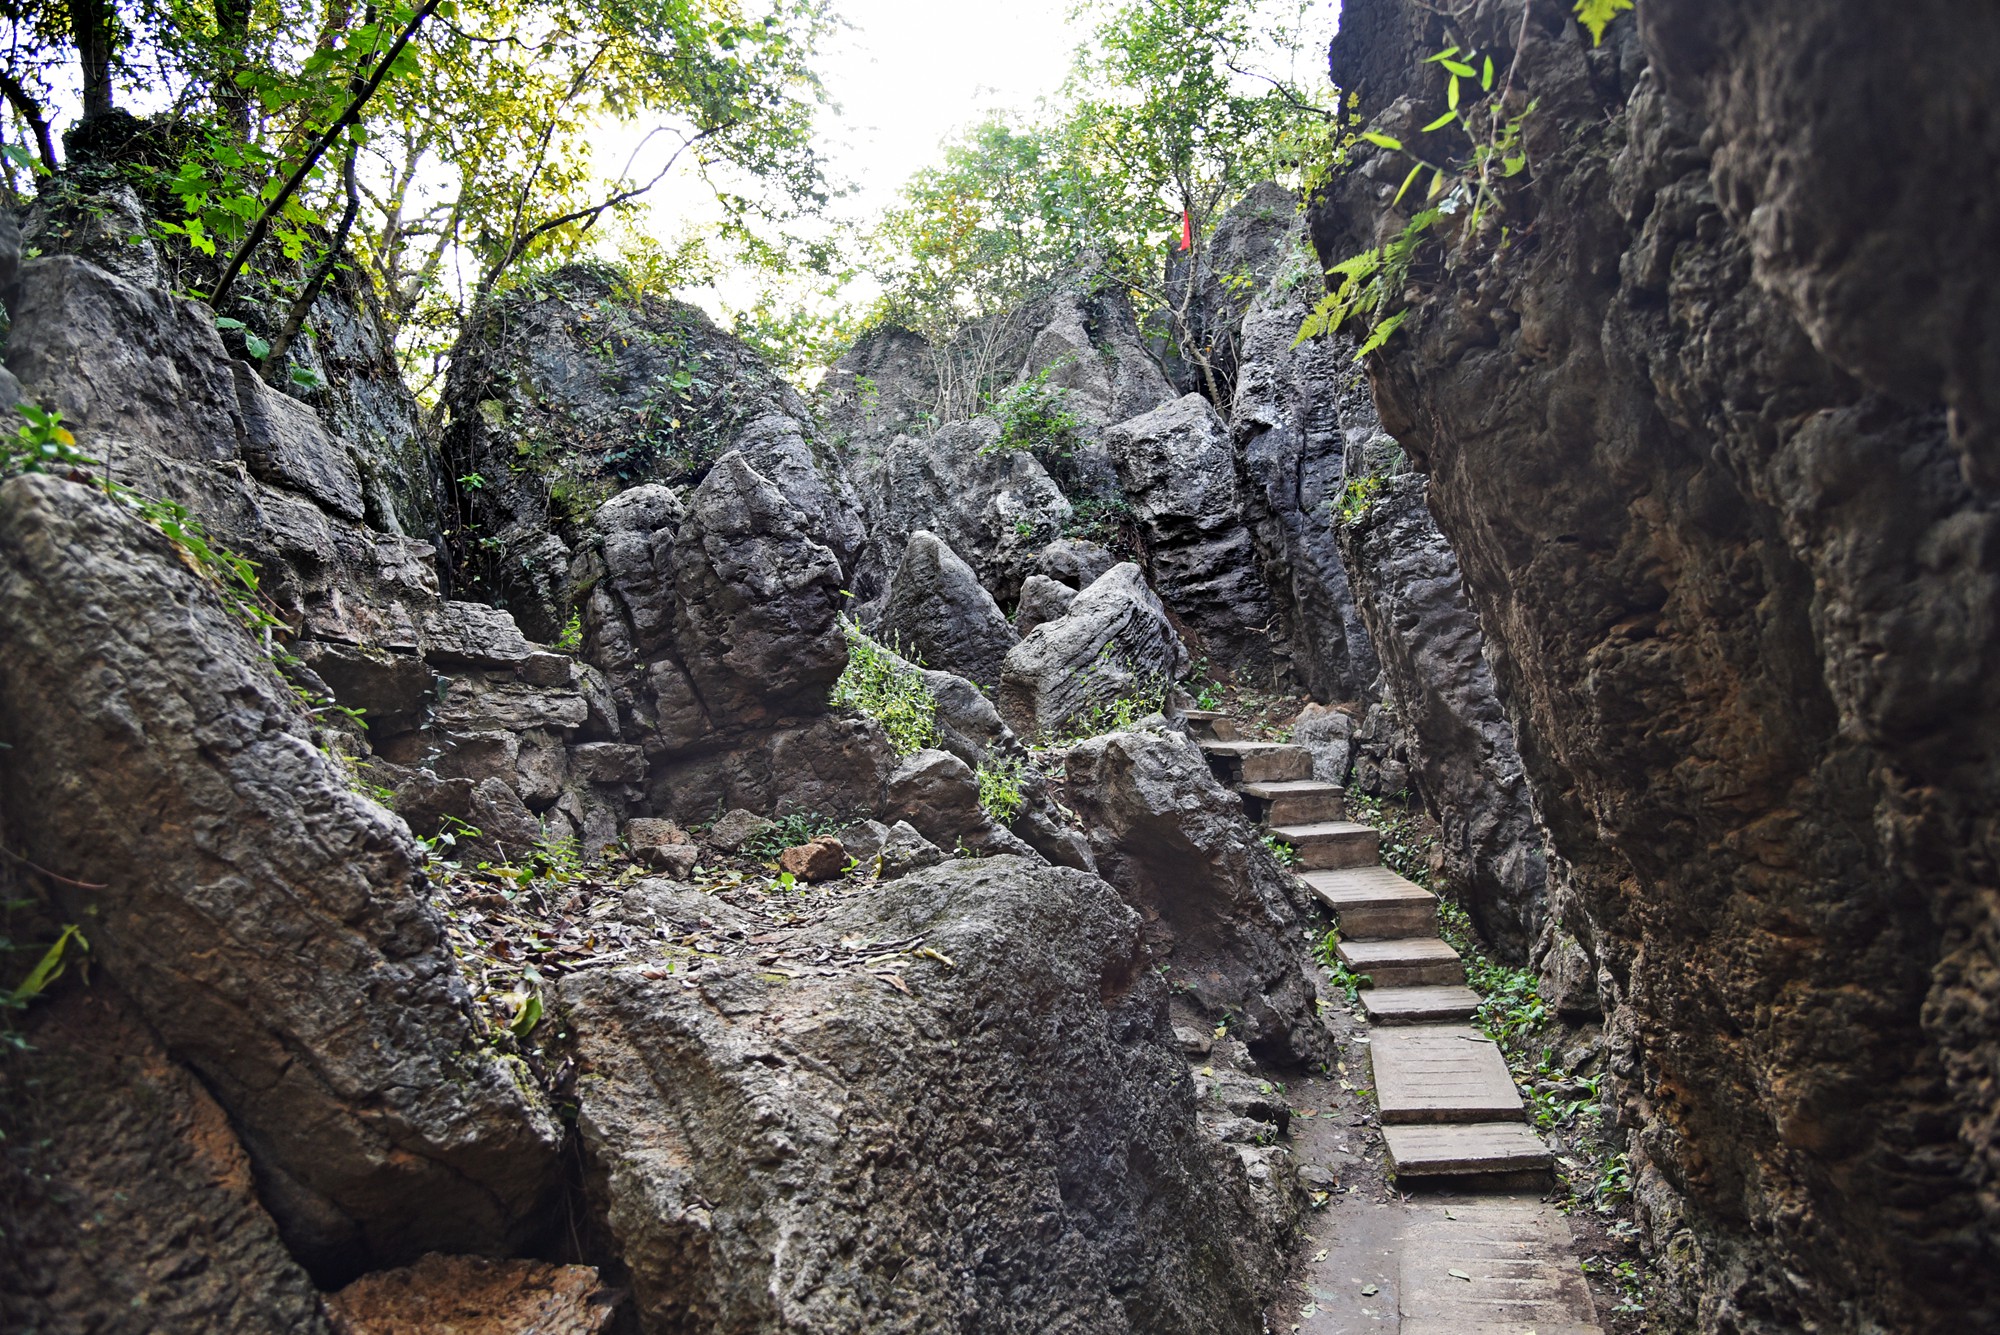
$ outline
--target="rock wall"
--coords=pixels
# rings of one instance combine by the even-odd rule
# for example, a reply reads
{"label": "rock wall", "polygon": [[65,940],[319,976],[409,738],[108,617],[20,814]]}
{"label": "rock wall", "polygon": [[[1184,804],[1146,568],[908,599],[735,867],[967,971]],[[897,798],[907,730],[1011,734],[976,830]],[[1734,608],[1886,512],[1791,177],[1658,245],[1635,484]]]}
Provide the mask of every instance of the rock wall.
{"label": "rock wall", "polygon": [[[1407,0],[1352,0],[1333,50],[1333,74],[1386,133],[1412,138],[1443,102],[1443,76],[1423,58],[1452,41],[1492,52],[1526,121],[1527,174],[1506,189],[1507,252],[1475,240],[1468,262],[1421,257],[1415,313],[1369,369],[1384,423],[1428,474],[1430,506],[1459,556],[1554,853],[1569,865],[1551,908],[1564,954],[1586,957],[1608,1017],[1612,1097],[1631,1141],[1637,1196],[1661,1275],[1704,1330],[1975,1329],[1999,1322],[2000,895],[1995,892],[2000,562],[1990,391],[1998,383],[1991,247],[2000,134],[1979,90],[2000,52],[2000,11],[1827,0],[1777,7],[1727,0],[1647,0],[1595,50],[1564,8],[1493,0],[1465,9],[1457,26]],[[1332,264],[1402,226],[1389,202],[1407,166],[1385,152],[1345,175],[1311,219],[1320,258]]]}

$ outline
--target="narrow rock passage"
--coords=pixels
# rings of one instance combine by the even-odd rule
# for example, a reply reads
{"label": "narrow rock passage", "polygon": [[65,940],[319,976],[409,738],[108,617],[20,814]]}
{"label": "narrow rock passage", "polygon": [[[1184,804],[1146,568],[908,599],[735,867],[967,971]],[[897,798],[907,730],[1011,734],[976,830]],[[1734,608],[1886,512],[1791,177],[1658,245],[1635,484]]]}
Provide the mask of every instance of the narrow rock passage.
{"label": "narrow rock passage", "polygon": [[[1302,747],[1240,739],[1227,717],[1194,711],[1188,717],[1216,774],[1240,793],[1250,816],[1297,854],[1301,880],[1333,912],[1340,929],[1339,960],[1369,980],[1361,993],[1365,1031],[1345,1034],[1342,1071],[1356,1074],[1364,1051],[1377,1101],[1376,1115],[1343,1116],[1339,1089],[1353,1090],[1353,1080],[1311,1079],[1293,1086],[1294,1105],[1311,1114],[1294,1120],[1294,1147],[1307,1179],[1326,1182],[1329,1198],[1308,1224],[1305,1274],[1270,1314],[1272,1329],[1314,1335],[1378,1332],[1413,1335],[1597,1335],[1593,1305],[1566,1218],[1543,1198],[1552,1165],[1551,1152],[1526,1124],[1523,1102],[1497,1044],[1470,1024],[1477,1004],[1458,953],[1439,937],[1435,895],[1380,865],[1378,832],[1347,820],[1342,788],[1310,779],[1310,754]],[[1379,1194],[1354,1184],[1387,1175]]]}

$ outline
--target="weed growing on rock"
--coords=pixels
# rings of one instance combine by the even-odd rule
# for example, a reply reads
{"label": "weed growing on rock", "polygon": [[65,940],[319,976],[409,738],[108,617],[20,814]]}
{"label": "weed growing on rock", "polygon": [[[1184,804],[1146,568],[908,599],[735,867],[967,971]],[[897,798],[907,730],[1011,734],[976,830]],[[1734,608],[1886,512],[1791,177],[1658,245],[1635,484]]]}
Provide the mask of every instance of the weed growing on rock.
{"label": "weed growing on rock", "polygon": [[1341,523],[1354,523],[1365,515],[1382,485],[1382,479],[1374,474],[1347,479],[1339,498],[1330,504]]}
{"label": "weed growing on rock", "polygon": [[1033,451],[1048,467],[1052,459],[1068,458],[1079,441],[1082,423],[1068,408],[1068,390],[1047,384],[1053,366],[1035,373],[1020,385],[999,395],[994,406],[1002,431],[994,443],[979,452],[993,454],[1014,451]]}
{"label": "weed growing on rock", "polygon": [[1288,869],[1297,867],[1299,863],[1298,855],[1291,845],[1269,834],[1260,836],[1263,843],[1280,866]]}
{"label": "weed growing on rock", "polygon": [[976,770],[981,805],[996,822],[1004,826],[1009,825],[1025,805],[1027,799],[1022,787],[1026,771],[1024,761],[1013,757],[989,757]]}
{"label": "weed growing on rock", "polygon": [[841,626],[849,654],[847,665],[828,696],[833,707],[854,709],[881,724],[898,755],[906,755],[930,746],[937,739],[935,696],[920,670],[902,657],[898,651],[876,641],[849,618],[842,617]]}
{"label": "weed growing on rock", "polygon": [[786,850],[809,842],[815,838],[836,833],[847,822],[816,811],[804,811],[773,817],[770,826],[747,842],[742,849],[743,854],[759,861],[774,861]]}
{"label": "weed growing on rock", "polygon": [[1331,982],[1344,994],[1350,1006],[1359,1004],[1359,990],[1372,984],[1371,976],[1354,971],[1339,958],[1337,952],[1340,939],[1338,930],[1330,927],[1313,947],[1314,957],[1327,973]]}

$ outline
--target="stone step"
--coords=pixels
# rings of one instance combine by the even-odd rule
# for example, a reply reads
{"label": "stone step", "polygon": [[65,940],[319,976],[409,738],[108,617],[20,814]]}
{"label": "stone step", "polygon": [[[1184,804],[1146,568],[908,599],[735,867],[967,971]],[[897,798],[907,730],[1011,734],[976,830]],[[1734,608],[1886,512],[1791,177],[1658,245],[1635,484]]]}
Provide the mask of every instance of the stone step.
{"label": "stone step", "polygon": [[1305,824],[1344,820],[1346,816],[1344,788],[1337,785],[1307,779],[1286,781],[1244,783],[1237,789],[1245,799],[1245,806],[1253,820],[1268,824]]}
{"label": "stone step", "polygon": [[1444,1125],[1389,1125],[1382,1129],[1388,1155],[1399,1178],[1447,1177],[1458,1179],[1500,1174],[1545,1173],[1553,1167],[1553,1155],[1547,1146],[1524,1122],[1508,1121]]}
{"label": "stone step", "polygon": [[1376,1025],[1399,1025],[1469,1021],[1476,1011],[1480,999],[1470,988],[1462,986],[1422,986],[1418,987],[1371,987],[1360,992],[1361,1003],[1369,1021]]}
{"label": "stone step", "polygon": [[1398,988],[1453,985],[1465,983],[1464,964],[1454,949],[1436,937],[1415,937],[1375,941],[1341,940],[1337,948],[1337,957],[1356,973],[1370,977],[1369,987]]}
{"label": "stone step", "polygon": [[1376,863],[1379,858],[1380,834],[1373,827],[1342,821],[1334,821],[1299,825],[1273,825],[1267,830],[1271,836],[1291,846],[1297,855],[1299,867],[1310,870],[1343,869]]}
{"label": "stone step", "polygon": [[1436,898],[1431,892],[1379,865],[1301,873],[1301,880],[1336,914],[1342,937],[1360,940],[1430,936],[1438,932]]}
{"label": "stone step", "polygon": [[1193,736],[1199,741],[1232,741],[1241,739],[1234,721],[1218,711],[1194,709],[1182,710],[1181,717],[1185,720]]}
{"label": "stone step", "polygon": [[1226,784],[1236,784],[1310,779],[1312,772],[1311,752],[1303,747],[1279,743],[1231,740],[1201,742],[1200,745],[1217,777]]}
{"label": "stone step", "polygon": [[1396,1293],[1399,1322],[1367,1329],[1396,1331],[1406,1335],[1602,1335],[1568,1221],[1537,1194],[1495,1196],[1454,1195],[1421,1204],[1399,1238]]}
{"label": "stone step", "polygon": [[1384,1126],[1520,1121],[1525,1119],[1525,1107],[1497,1044],[1466,1025],[1429,1025],[1377,1030],[1369,1044],[1380,1123]]}

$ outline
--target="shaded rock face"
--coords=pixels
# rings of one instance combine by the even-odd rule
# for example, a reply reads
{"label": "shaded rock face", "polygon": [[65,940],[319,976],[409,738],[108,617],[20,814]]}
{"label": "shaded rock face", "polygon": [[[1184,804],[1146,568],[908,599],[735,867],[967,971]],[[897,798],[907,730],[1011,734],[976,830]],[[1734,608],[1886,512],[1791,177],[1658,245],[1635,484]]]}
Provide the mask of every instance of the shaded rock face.
{"label": "shaded rock face", "polygon": [[294,1253],[323,1276],[436,1248],[475,1250],[516,1245],[554,1181],[556,1128],[545,1108],[481,1042],[404,825],[351,791],[330,760],[310,743],[297,702],[247,634],[161,536],[88,487],[44,477],[21,477],[0,488],[0,732],[10,758],[0,777],[10,831],[24,856],[69,878],[54,896],[64,921],[90,921],[94,957],[228,1113],[255,1163],[259,1190]]}
{"label": "shaded rock face", "polygon": [[1444,868],[1484,937],[1510,959],[1525,960],[1543,919],[1546,871],[1541,838],[1512,731],[1482,652],[1478,620],[1465,599],[1457,559],[1424,505],[1424,478],[1408,474],[1386,480],[1361,517],[1341,526],[1340,540],[1364,616],[1381,651],[1383,676],[1424,803],[1440,823]]}
{"label": "shaded rock face", "polygon": [[890,584],[887,599],[872,630],[877,637],[919,657],[926,666],[960,675],[990,691],[998,689],[1002,661],[1020,637],[969,567],[936,536],[921,530],[912,535]]}
{"label": "shaded rock face", "polygon": [[852,568],[864,542],[858,503],[802,399],[743,345],[686,303],[621,296],[605,273],[572,265],[500,301],[484,337],[455,362],[446,395],[451,414],[442,445],[464,516],[499,549],[459,553],[460,567],[481,590],[502,596],[530,636],[545,643],[559,635],[569,611],[566,580],[573,541],[599,504],[618,491],[641,482],[697,483],[722,456],[736,450],[805,514],[844,568]]}
{"label": "shaded rock face", "polygon": [[866,499],[868,532],[883,553],[900,553],[917,530],[931,531],[974,570],[980,582],[1001,605],[1014,602],[1042,547],[1059,536],[1073,511],[1071,504],[1040,462],[1028,451],[994,449],[1001,428],[992,418],[952,423],[923,438],[900,436],[886,444],[878,458],[852,460],[858,487]]}
{"label": "shaded rock face", "polygon": [[1161,603],[1136,565],[1128,563],[1115,567],[1077,596],[1064,616],[1039,625],[1006,655],[997,703],[1001,716],[1022,733],[1053,732],[1119,700],[1161,689],[1179,677],[1187,664],[1187,652]]}
{"label": "shaded rock face", "polygon": [[1124,491],[1144,538],[1148,570],[1163,602],[1190,628],[1200,652],[1217,668],[1238,673],[1259,686],[1272,683],[1276,671],[1268,632],[1275,615],[1248,528],[1244,525],[1227,427],[1207,400],[1192,394],[1112,428],[1106,437]]}
{"label": "shaded rock face", "polygon": [[1371,691],[1378,669],[1375,648],[1358,609],[1334,534],[1333,513],[1349,475],[1365,469],[1390,441],[1383,434],[1362,374],[1344,338],[1291,345],[1315,298],[1309,271],[1288,283],[1282,274],[1260,296],[1243,320],[1239,370],[1229,423],[1240,483],[1242,519],[1250,527],[1284,634],[1274,646],[1299,684],[1318,701],[1361,699]]}
{"label": "shaded rock face", "polygon": [[[899,878],[796,937],[800,946],[846,938],[922,940],[954,963],[915,958],[899,973],[907,991],[861,972],[786,981],[728,962],[702,968],[692,988],[630,968],[575,973],[561,983],[560,1003],[583,1073],[577,1087],[591,1189],[628,1268],[642,1327],[650,1331],[903,1331],[1256,1332],[1262,1299],[1277,1278],[1260,1224],[1237,1156],[1199,1135],[1187,1066],[1172,1049],[1163,989],[1146,967],[1135,915],[1096,879],[1005,857],[946,865]],[[711,897],[684,894],[665,913],[694,921],[727,911]]]}
{"label": "shaded rock face", "polygon": [[1135,730],[1096,737],[1071,749],[1066,760],[1068,795],[1083,819],[1101,873],[1144,918],[1149,945],[1168,968],[1169,983],[1191,997],[1210,1017],[1232,1016],[1253,1052],[1267,1060],[1294,1067],[1324,1060],[1330,1043],[1318,1019],[1316,991],[1306,972],[1311,932],[1287,890],[1290,881],[1243,818],[1240,800],[1215,780],[1199,747],[1185,736]]}
{"label": "shaded rock face", "polygon": [[[1977,90],[2000,53],[2000,11],[1823,0],[1791,6],[1665,0],[1644,5],[1594,52],[1559,11],[1537,9],[1527,23],[1519,87],[1540,104],[1525,130],[1533,178],[1509,199],[1508,225],[1534,248],[1448,274],[1371,370],[1384,422],[1430,474],[1430,504],[1461,561],[1553,850],[1573,871],[1553,904],[1556,927],[1588,958],[1609,1021],[1611,1085],[1632,1140],[1637,1193],[1664,1279],[1706,1329],[1976,1329],[2000,1323],[2000,1123],[2000,903],[1995,897],[2000,560],[1991,446],[1996,125]],[[1373,117],[1407,94],[1418,123],[1441,93],[1420,62],[1445,39],[1428,11],[1389,0],[1348,4],[1333,70]],[[1376,160],[1352,176],[1313,223],[1322,258],[1334,262],[1374,241],[1402,165]],[[1512,59],[1521,6],[1482,6],[1457,37]]]}
{"label": "shaded rock face", "polygon": [[1040,625],[1066,615],[1077,594],[1072,587],[1036,573],[1028,577],[1023,586],[1012,623],[1017,636],[1024,636]]}
{"label": "shaded rock face", "polygon": [[[1283,265],[1297,223],[1299,204],[1297,192],[1269,181],[1254,187],[1218,221],[1201,257],[1201,267],[1193,277],[1196,292],[1190,305],[1191,340],[1208,351],[1218,406],[1226,409],[1234,393],[1239,366],[1243,356],[1242,336],[1245,313]],[[1180,393],[1210,393],[1210,382],[1194,364],[1169,350],[1165,357],[1171,379]],[[1168,263],[1168,289],[1177,294],[1186,291],[1188,260],[1177,253]]]}
{"label": "shaded rock face", "polygon": [[923,434],[928,428],[927,418],[938,406],[937,368],[931,343],[915,331],[884,324],[866,330],[827,372],[815,397],[830,439],[844,457],[879,455],[882,448],[899,435]]}
{"label": "shaded rock face", "polygon": [[493,1260],[432,1254],[412,1266],[365,1276],[326,1299],[334,1335],[403,1335],[418,1331],[438,1331],[458,1335],[595,1335],[606,1328],[616,1312],[615,1295],[604,1290],[593,1268],[529,1260]]}
{"label": "shaded rock face", "polygon": [[30,1050],[8,1050],[0,1065],[0,1326],[55,1335],[146,1335],[161,1330],[327,1335],[314,1284],[284,1248],[276,1226],[257,1199],[250,1166],[221,1107],[185,1069],[175,1065],[111,987],[102,982],[39,1003],[26,1029]]}

